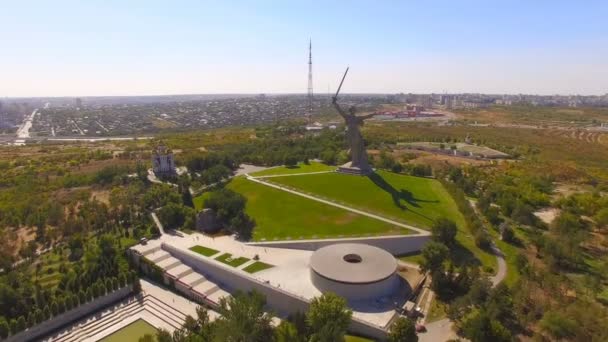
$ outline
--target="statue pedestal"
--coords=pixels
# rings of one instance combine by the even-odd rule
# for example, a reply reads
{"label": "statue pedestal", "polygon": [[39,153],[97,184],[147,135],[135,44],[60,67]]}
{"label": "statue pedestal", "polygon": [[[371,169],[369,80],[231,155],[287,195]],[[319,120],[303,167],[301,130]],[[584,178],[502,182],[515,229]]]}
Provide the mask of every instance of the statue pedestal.
{"label": "statue pedestal", "polygon": [[339,166],[337,171],[341,173],[355,175],[366,176],[372,173],[373,173],[373,169],[370,167],[365,168],[361,168],[356,166],[352,166],[351,162],[347,162],[341,166]]}

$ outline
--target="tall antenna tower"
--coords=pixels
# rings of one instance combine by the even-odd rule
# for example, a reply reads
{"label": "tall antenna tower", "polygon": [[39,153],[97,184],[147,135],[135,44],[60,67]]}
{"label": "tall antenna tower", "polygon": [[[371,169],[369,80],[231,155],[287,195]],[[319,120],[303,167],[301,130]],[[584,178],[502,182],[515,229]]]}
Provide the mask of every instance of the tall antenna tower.
{"label": "tall antenna tower", "polygon": [[308,99],[308,119],[310,123],[313,107],[313,86],[312,65],[312,44],[310,39],[309,44],[309,51],[308,72],[308,95],[307,93]]}

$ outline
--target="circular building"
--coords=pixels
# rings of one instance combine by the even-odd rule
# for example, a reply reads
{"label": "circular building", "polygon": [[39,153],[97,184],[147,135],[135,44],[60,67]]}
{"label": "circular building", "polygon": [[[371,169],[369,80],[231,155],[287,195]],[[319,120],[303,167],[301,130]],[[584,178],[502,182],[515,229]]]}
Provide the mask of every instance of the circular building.
{"label": "circular building", "polygon": [[311,280],[315,287],[323,292],[333,292],[351,301],[364,300],[391,295],[400,284],[396,273],[397,263],[394,257],[386,251],[380,248],[364,244],[350,243],[327,245],[315,251],[311,257],[310,263],[311,271]]}

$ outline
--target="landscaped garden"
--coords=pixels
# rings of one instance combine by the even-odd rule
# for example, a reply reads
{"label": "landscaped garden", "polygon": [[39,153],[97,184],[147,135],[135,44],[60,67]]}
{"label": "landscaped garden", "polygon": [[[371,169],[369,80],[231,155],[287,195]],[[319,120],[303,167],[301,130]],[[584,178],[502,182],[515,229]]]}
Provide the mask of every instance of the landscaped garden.
{"label": "landscaped garden", "polygon": [[190,250],[202,255],[209,257],[219,253],[219,251],[217,250],[206,247],[199,245],[197,245],[190,248],[189,247]]}
{"label": "landscaped garden", "polygon": [[295,166],[290,167],[286,166],[271,168],[264,170],[252,173],[250,175],[255,177],[266,176],[283,175],[303,173],[307,173],[328,171],[332,171],[336,170],[337,166],[332,166],[317,162],[310,162],[309,164],[299,163]]}
{"label": "landscaped garden", "polygon": [[251,259],[244,257],[234,257],[229,253],[225,253],[215,258],[217,260],[223,263],[236,268],[237,267],[245,263]]}
{"label": "landscaped garden", "polygon": [[142,337],[147,334],[151,335],[155,341],[157,332],[156,328],[144,320],[143,319],[139,319],[134,322],[107,336],[98,342],[115,342],[134,341],[138,341]]}

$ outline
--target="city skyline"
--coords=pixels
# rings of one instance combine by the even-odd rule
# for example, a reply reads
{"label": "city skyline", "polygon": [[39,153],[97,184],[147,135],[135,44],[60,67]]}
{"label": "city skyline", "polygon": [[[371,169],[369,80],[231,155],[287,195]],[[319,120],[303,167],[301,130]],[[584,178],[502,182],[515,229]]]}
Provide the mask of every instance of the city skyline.
{"label": "city skyline", "polygon": [[0,15],[0,37],[7,52],[0,55],[1,74],[0,97],[172,95],[177,94],[209,94],[306,93],[309,38],[314,41],[314,93],[323,94],[337,86],[336,81],[347,65],[353,69],[344,93],[461,93],[565,95],[602,95],[608,92],[608,28],[602,24],[608,5],[600,2],[589,2],[583,7],[564,2],[550,2],[503,4],[434,2],[430,4],[384,2],[378,3],[356,2],[289,4],[268,1],[255,4],[198,3],[183,1],[173,5],[144,2],[63,2],[50,4],[40,1],[36,5],[10,3]]}

